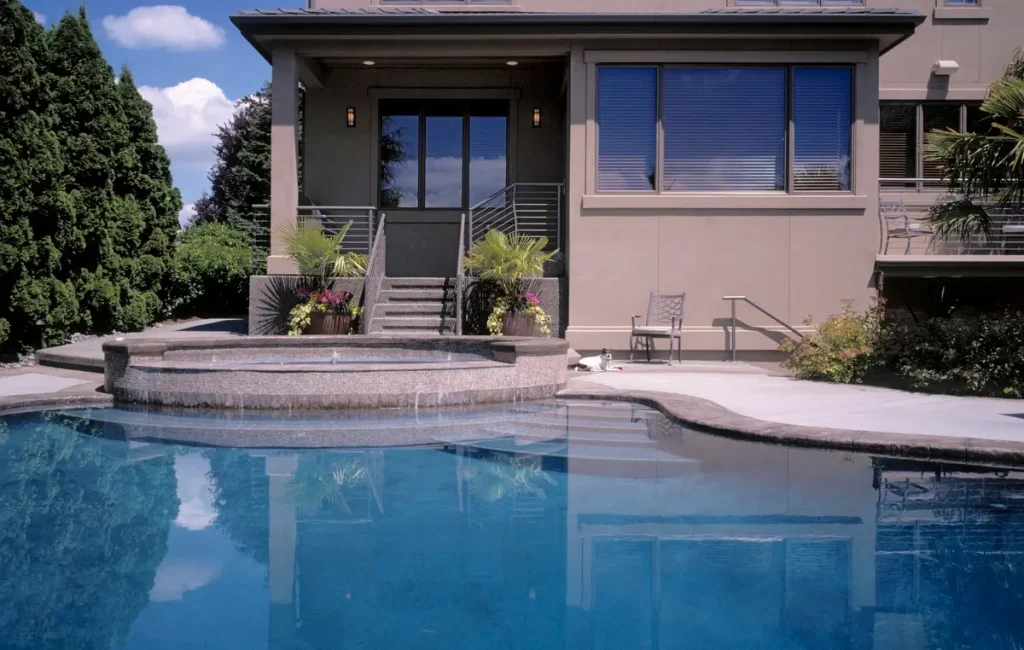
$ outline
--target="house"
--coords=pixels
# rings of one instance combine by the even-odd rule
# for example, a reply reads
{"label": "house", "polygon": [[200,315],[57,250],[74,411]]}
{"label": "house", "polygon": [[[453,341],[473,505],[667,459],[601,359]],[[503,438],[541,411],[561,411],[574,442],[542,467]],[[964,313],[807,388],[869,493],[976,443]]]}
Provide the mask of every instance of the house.
{"label": "house", "polygon": [[[793,324],[834,313],[844,298],[865,306],[880,283],[945,274],[1013,275],[1024,272],[1024,257],[1004,242],[985,257],[916,239],[889,241],[879,213],[879,199],[902,199],[910,211],[931,204],[941,193],[936,166],[920,157],[923,130],[972,124],[987,87],[1011,59],[1024,23],[1024,6],[1016,0],[568,0],[452,0],[310,0],[309,8],[249,11],[231,16],[235,25],[273,67],[272,181],[267,276],[252,279],[253,332],[264,331],[266,295],[294,270],[275,231],[298,214],[315,214],[329,225],[353,220],[348,246],[379,253],[365,290],[374,331],[438,331],[451,324],[441,297],[450,296],[463,248],[493,227],[546,236],[561,255],[536,286],[558,329],[577,350],[628,347],[630,315],[644,312],[649,292],[687,293],[682,345],[689,356],[721,358],[730,345],[730,295],[745,295],[767,312],[739,303],[736,347],[748,358],[773,352],[787,331],[775,320]],[[304,146],[296,147],[301,83]]]}

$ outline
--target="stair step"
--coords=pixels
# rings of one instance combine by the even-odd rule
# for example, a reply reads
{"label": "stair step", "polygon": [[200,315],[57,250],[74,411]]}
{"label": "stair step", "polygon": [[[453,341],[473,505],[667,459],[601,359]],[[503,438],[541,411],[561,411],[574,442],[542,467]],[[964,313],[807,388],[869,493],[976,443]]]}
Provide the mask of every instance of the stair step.
{"label": "stair step", "polygon": [[444,319],[439,316],[389,316],[387,317],[374,317],[373,322],[374,331],[394,332],[399,331],[430,331],[439,332],[443,325],[448,325],[449,329],[455,325],[448,319]]}
{"label": "stair step", "polygon": [[454,305],[444,302],[405,302],[391,303],[385,302],[375,305],[375,318],[395,316],[439,316],[444,315],[449,316],[454,314]]}
{"label": "stair step", "polygon": [[435,278],[431,277],[417,278],[397,278],[385,277],[382,289],[417,289],[454,287],[455,281],[450,278]]}
{"label": "stair step", "polygon": [[378,304],[383,303],[412,302],[424,303],[425,302],[433,302],[440,303],[444,301],[446,297],[446,290],[440,287],[435,288],[403,289],[385,289],[380,292]]}

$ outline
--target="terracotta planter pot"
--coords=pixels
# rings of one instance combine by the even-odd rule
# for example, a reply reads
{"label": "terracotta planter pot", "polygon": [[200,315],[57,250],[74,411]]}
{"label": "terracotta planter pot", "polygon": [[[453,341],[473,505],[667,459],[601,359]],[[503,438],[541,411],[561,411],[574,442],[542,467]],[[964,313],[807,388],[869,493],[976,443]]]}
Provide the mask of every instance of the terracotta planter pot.
{"label": "terracotta planter pot", "polygon": [[308,333],[315,335],[348,335],[352,318],[351,314],[340,314],[321,312],[313,312],[310,316],[310,324]]}
{"label": "terracotta planter pot", "polygon": [[503,323],[502,334],[506,336],[525,337],[542,337],[540,329],[532,317],[521,313],[514,313],[505,315]]}

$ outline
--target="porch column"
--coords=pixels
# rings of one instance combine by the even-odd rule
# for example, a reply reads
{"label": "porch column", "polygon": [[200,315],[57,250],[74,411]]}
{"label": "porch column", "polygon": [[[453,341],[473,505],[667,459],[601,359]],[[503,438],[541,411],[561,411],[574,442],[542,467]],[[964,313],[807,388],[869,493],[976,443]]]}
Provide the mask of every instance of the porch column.
{"label": "porch column", "polygon": [[297,518],[295,505],[289,488],[291,479],[298,467],[298,457],[294,455],[280,456],[267,456],[265,460],[265,470],[268,477],[269,507],[269,533],[268,546],[269,556],[268,579],[270,648],[290,647],[288,641],[294,638],[296,618],[294,598],[297,537]]}
{"label": "porch column", "polygon": [[279,232],[282,227],[296,219],[299,196],[298,179],[298,143],[297,139],[299,63],[296,53],[291,48],[274,48],[272,55],[272,89],[271,170],[270,225],[270,255],[268,259],[268,274],[291,274],[296,272],[294,264],[285,254]]}

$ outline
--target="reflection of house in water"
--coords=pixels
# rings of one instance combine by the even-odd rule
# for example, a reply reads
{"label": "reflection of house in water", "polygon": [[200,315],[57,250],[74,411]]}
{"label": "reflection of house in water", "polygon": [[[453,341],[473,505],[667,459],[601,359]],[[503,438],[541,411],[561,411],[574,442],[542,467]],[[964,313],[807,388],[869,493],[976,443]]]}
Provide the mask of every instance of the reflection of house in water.
{"label": "reflection of house in water", "polygon": [[[658,436],[668,425],[663,415],[647,411],[644,416],[660,451],[674,454],[686,463],[653,461],[646,474],[655,480],[615,482],[589,472],[590,460],[570,457],[568,528],[569,605],[580,609],[589,624],[574,629],[579,647],[681,647],[720,648],[779,647],[846,647],[853,627],[863,625],[863,614],[873,606],[874,502],[868,459],[807,450],[749,444],[677,430]],[[637,631],[649,632],[649,639],[637,646]],[[624,419],[629,417],[629,406],[618,407]],[[590,406],[577,406],[585,417]]]}
{"label": "reflection of house in water", "polygon": [[[955,647],[972,644],[971,634],[988,636],[985,647],[1005,647],[1000,642],[1019,638],[1024,629],[1019,623],[1024,587],[1020,565],[1024,555],[1024,474],[963,466],[942,468],[906,461],[882,459],[875,461],[875,483],[878,487],[876,579],[878,584],[877,617],[885,619],[887,631],[897,633],[903,647],[932,647],[937,636]],[[969,618],[973,632],[960,622]]]}

